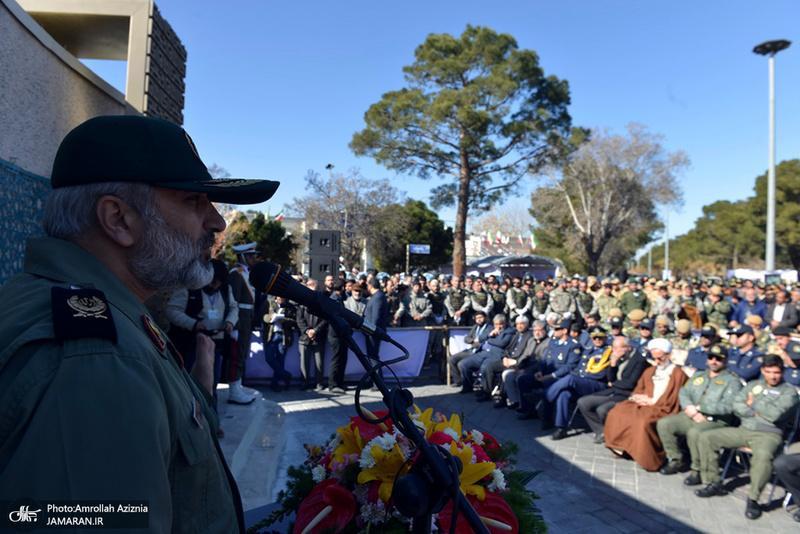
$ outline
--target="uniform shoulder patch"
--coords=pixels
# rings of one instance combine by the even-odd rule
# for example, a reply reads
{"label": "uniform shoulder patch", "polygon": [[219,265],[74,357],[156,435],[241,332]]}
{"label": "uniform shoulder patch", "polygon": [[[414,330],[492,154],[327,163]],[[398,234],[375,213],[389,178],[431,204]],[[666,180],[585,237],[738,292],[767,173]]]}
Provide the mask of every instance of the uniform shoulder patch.
{"label": "uniform shoulder patch", "polygon": [[51,301],[55,338],[61,340],[91,338],[109,339],[113,343],[117,343],[117,333],[113,318],[106,298],[103,292],[96,289],[74,288],[66,288],[54,286],[51,290]]}

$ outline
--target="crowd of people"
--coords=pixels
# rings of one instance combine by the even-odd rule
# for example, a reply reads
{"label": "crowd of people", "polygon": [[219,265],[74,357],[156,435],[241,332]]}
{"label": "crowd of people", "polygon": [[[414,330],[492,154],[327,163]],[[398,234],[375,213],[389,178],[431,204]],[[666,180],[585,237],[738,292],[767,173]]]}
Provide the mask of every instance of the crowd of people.
{"label": "crowd of people", "polygon": [[[800,293],[785,284],[768,285],[748,280],[707,281],[703,280],[664,281],[630,278],[624,284],[618,279],[488,276],[380,275],[371,272],[346,277],[327,275],[319,286],[315,280],[298,276],[299,281],[335,300],[381,328],[438,326],[468,327],[460,352],[444,353],[441,330],[431,330],[425,357],[443,362],[451,386],[481,402],[492,402],[495,408],[515,410],[519,420],[538,419],[554,441],[568,438],[575,414],[580,413],[594,435],[594,441],[618,455],[635,460],[643,469],[669,475],[688,471],[684,484],[704,486],[695,491],[699,498],[725,494],[719,475],[719,450],[747,446],[753,450],[746,515],[754,519],[762,513],[757,500],[773,469],[771,461],[780,451],[797,412],[800,377],[800,344],[792,339],[800,333]],[[235,247],[240,264],[229,272],[219,261],[213,282],[201,291],[176,290],[165,309],[177,341],[183,333],[207,332],[217,347],[216,384],[221,379],[231,384],[229,402],[250,403],[254,396],[241,386],[243,351],[242,313],[249,314],[248,328],[262,328],[265,359],[273,370],[271,388],[277,392],[290,388],[294,377],[285,368],[286,349],[297,340],[300,357],[300,389],[342,394],[347,392],[344,376],[348,348],[325,319],[313,315],[307,308],[282,298],[257,296],[246,282],[248,270],[258,259],[254,243]],[[379,342],[368,338],[367,351],[369,357],[380,360]],[[324,369],[325,344],[331,345],[329,368]],[[238,341],[223,343],[223,338],[238,334]]]}

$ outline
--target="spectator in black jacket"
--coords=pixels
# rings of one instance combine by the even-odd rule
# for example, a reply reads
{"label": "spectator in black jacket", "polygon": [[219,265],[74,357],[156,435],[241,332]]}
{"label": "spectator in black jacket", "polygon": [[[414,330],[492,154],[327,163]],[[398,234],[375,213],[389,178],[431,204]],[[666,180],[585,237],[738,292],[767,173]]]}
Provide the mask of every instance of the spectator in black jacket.
{"label": "spectator in black jacket", "polygon": [[581,397],[577,403],[579,410],[595,435],[594,441],[599,444],[604,442],[603,429],[607,414],[616,404],[628,398],[635,387],[640,377],[649,364],[643,355],[631,348],[629,338],[622,336],[614,337],[612,345],[611,363],[607,369],[608,377],[608,388],[591,395]]}
{"label": "spectator in black jacket", "polygon": [[[367,289],[370,294],[364,313],[364,320],[371,323],[384,330],[388,327],[389,317],[389,307],[387,298],[381,287],[379,280],[373,277],[367,284]],[[369,358],[376,361],[380,360],[379,347],[380,349],[380,340],[371,336],[366,336],[366,351]]]}
{"label": "spectator in black jacket", "polygon": [[[300,367],[303,380],[300,389],[305,390],[312,388],[323,389],[322,383],[324,374],[324,357],[325,341],[328,331],[328,321],[309,313],[307,306],[299,305],[297,312],[297,325],[299,332],[299,339]],[[319,288],[315,280],[309,279],[306,284],[308,288],[315,291]],[[314,361],[314,373],[312,379],[311,370],[311,364],[312,354]]]}
{"label": "spectator in black jacket", "polygon": [[[328,371],[328,384],[331,389],[336,388],[341,388],[344,392],[344,375],[347,362],[348,352],[347,340],[337,335],[333,326],[328,324],[328,340],[331,350],[331,358]],[[339,301],[343,305],[347,298],[345,289],[346,285],[344,280],[340,278],[334,281],[333,286],[333,290],[328,296],[333,300]],[[317,391],[322,391],[326,388],[320,382],[317,386]]]}

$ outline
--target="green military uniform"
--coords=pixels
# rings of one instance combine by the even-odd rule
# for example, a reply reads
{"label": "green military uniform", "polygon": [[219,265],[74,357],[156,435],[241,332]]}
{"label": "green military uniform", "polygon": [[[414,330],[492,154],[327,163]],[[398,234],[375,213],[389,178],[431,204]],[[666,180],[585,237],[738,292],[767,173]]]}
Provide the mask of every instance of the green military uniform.
{"label": "green military uniform", "polygon": [[597,298],[597,303],[600,316],[603,321],[608,320],[608,315],[611,309],[616,308],[620,308],[620,302],[617,298],[612,295],[607,295],[603,294]]}
{"label": "green military uniform", "polygon": [[[723,448],[750,447],[753,452],[751,460],[749,498],[756,501],[772,472],[771,460],[783,443],[783,427],[793,418],[798,402],[798,394],[793,386],[783,381],[774,387],[769,387],[764,379],[760,378],[749,382],[737,395],[733,404],[733,413],[741,419],[740,427],[724,428],[703,433],[698,440],[698,449],[701,461],[701,478],[704,483],[719,482],[718,451]],[[753,403],[748,407],[746,402],[751,392],[753,396]]]}
{"label": "green military uniform", "polygon": [[502,291],[498,290],[491,290],[490,294],[494,302],[494,305],[492,310],[490,316],[491,317],[500,313],[507,314],[506,295]]}
{"label": "green military uniform", "polygon": [[557,287],[550,294],[550,301],[546,313],[550,313],[550,312],[558,314],[560,318],[563,318],[565,314],[570,313],[570,318],[574,319],[578,310],[574,295],[570,292]]}
{"label": "green military uniform", "polygon": [[585,292],[578,292],[575,296],[578,307],[581,314],[584,318],[587,316],[598,312],[598,305],[594,298],[589,294]]}
{"label": "green military uniform", "polygon": [[[513,287],[506,292],[506,301],[510,312],[509,321],[513,322],[518,315],[524,315],[531,312],[532,304],[532,298],[524,289]],[[534,314],[535,318],[539,314]]]}
{"label": "green military uniform", "polygon": [[633,326],[628,324],[622,328],[622,335],[630,339],[638,339],[642,336],[640,330],[638,326]]}
{"label": "green military uniform", "polygon": [[52,501],[147,501],[150,532],[244,532],[240,496],[216,441],[217,416],[211,407],[212,399],[181,366],[183,362],[151,320],[144,305],[96,258],[75,245],[59,239],[39,238],[28,240],[24,273],[12,278],[0,291],[0,299],[14,306],[0,316],[0,441],[3,450],[0,462],[0,500],[12,501],[21,497]]}
{"label": "green military uniform", "polygon": [[770,346],[773,342],[769,331],[761,330],[759,334],[755,339],[755,346],[765,353],[768,353]]}
{"label": "green military uniform", "polygon": [[543,297],[539,298],[538,296],[534,295],[530,297],[531,303],[531,312],[535,319],[543,315],[545,315],[550,304],[549,294],[544,293]]}
{"label": "green military uniform", "polygon": [[687,406],[693,405],[706,417],[707,422],[697,423],[683,412],[671,415],[658,420],[657,431],[668,460],[683,460],[683,455],[678,442],[678,436],[686,436],[691,458],[691,470],[699,473],[701,465],[698,447],[698,437],[705,431],[727,426],[733,422],[732,410],[735,397],[742,388],[740,380],[725,369],[711,379],[708,370],[699,371],[693,375],[681,389],[679,393],[680,407],[685,410]]}
{"label": "green military uniform", "polygon": [[703,303],[708,323],[714,324],[718,329],[723,328],[727,328],[728,324],[728,318],[731,314],[732,308],[730,302],[724,297],[715,304],[711,303],[710,299],[706,298]]}
{"label": "green military uniform", "polygon": [[641,309],[647,314],[649,314],[650,308],[650,302],[646,295],[643,291],[628,291],[622,295],[620,299],[620,307],[625,317],[632,311],[636,309]]}
{"label": "green military uniform", "polygon": [[672,343],[674,349],[684,350],[688,351],[699,346],[699,337],[691,335],[687,337],[682,337],[677,333],[672,333],[665,337]]}
{"label": "green military uniform", "polygon": [[[471,302],[468,291],[462,288],[449,290],[445,300],[445,305],[448,312],[448,316],[450,325],[468,326],[468,323],[465,311],[469,309]],[[464,312],[460,318],[456,318],[455,312],[461,310]]]}

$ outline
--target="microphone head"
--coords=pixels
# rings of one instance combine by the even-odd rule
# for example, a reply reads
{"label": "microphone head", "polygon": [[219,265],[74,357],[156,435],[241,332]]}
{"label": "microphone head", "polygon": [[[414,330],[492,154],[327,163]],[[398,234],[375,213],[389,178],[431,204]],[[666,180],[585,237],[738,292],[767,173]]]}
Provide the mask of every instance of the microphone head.
{"label": "microphone head", "polygon": [[291,283],[294,282],[291,276],[282,270],[280,266],[269,262],[260,262],[253,266],[250,270],[249,280],[254,289],[260,293],[268,293],[272,295],[290,298],[289,292]]}
{"label": "microphone head", "polygon": [[250,283],[258,293],[264,293],[272,282],[280,267],[270,262],[259,262],[250,269],[249,278]]}

